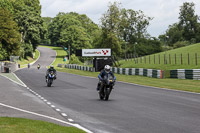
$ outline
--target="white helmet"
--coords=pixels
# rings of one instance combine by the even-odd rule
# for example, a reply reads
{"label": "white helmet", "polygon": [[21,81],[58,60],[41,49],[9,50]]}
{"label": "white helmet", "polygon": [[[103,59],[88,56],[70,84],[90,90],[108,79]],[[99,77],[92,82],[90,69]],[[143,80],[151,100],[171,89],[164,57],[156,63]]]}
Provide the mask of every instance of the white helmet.
{"label": "white helmet", "polygon": [[105,65],[104,69],[108,74],[110,71],[110,66],[109,65]]}
{"label": "white helmet", "polygon": [[53,69],[55,67],[52,65],[50,65],[50,68]]}

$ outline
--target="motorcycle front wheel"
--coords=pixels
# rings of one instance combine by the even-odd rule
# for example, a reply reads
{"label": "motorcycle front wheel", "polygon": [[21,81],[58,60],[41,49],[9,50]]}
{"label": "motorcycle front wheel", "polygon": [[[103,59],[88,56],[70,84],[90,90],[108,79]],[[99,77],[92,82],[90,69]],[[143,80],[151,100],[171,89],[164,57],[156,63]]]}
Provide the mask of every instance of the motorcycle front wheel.
{"label": "motorcycle front wheel", "polygon": [[100,100],[103,100],[104,98],[104,94],[102,93],[104,93],[102,89],[99,91],[99,96]]}
{"label": "motorcycle front wheel", "polygon": [[109,98],[110,93],[110,89],[109,88],[105,88],[105,100],[107,101]]}
{"label": "motorcycle front wheel", "polygon": [[52,79],[48,79],[47,84],[48,87],[51,87],[52,83]]}

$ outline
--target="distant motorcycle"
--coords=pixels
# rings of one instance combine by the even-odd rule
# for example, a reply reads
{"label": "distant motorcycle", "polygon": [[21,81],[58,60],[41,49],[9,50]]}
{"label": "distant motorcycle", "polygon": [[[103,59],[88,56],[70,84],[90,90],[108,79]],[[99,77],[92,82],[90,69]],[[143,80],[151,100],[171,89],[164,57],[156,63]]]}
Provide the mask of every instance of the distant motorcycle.
{"label": "distant motorcycle", "polygon": [[40,69],[40,65],[38,63],[37,69],[39,70]]}
{"label": "distant motorcycle", "polygon": [[106,76],[105,75],[103,82],[102,80],[103,84],[103,86],[104,87],[100,88],[99,94],[99,98],[102,100],[106,100],[106,102],[109,98],[109,96],[113,88],[115,81],[113,77],[109,74]]}
{"label": "distant motorcycle", "polygon": [[51,87],[52,83],[53,85],[53,81],[55,77],[55,76],[53,72],[50,72],[47,76],[46,83],[47,81],[47,86],[50,87]]}

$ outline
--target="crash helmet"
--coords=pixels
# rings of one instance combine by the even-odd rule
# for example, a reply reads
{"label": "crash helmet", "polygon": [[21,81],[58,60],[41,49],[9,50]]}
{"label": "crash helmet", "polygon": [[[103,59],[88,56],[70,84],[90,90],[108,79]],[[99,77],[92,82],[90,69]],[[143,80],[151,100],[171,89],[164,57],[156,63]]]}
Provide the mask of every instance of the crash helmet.
{"label": "crash helmet", "polygon": [[110,71],[110,66],[109,65],[105,65],[105,66],[104,68],[105,72],[109,73]]}
{"label": "crash helmet", "polygon": [[50,69],[54,69],[54,66],[52,65],[50,65]]}

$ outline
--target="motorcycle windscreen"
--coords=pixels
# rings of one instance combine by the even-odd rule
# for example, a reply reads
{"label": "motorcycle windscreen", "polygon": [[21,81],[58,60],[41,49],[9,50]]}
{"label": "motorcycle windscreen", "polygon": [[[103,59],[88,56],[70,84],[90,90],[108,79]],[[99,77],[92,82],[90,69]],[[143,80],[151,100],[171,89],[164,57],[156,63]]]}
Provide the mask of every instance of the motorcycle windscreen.
{"label": "motorcycle windscreen", "polygon": [[108,86],[110,83],[111,82],[112,82],[114,78],[110,73],[106,73],[106,76],[105,74],[104,79]]}

